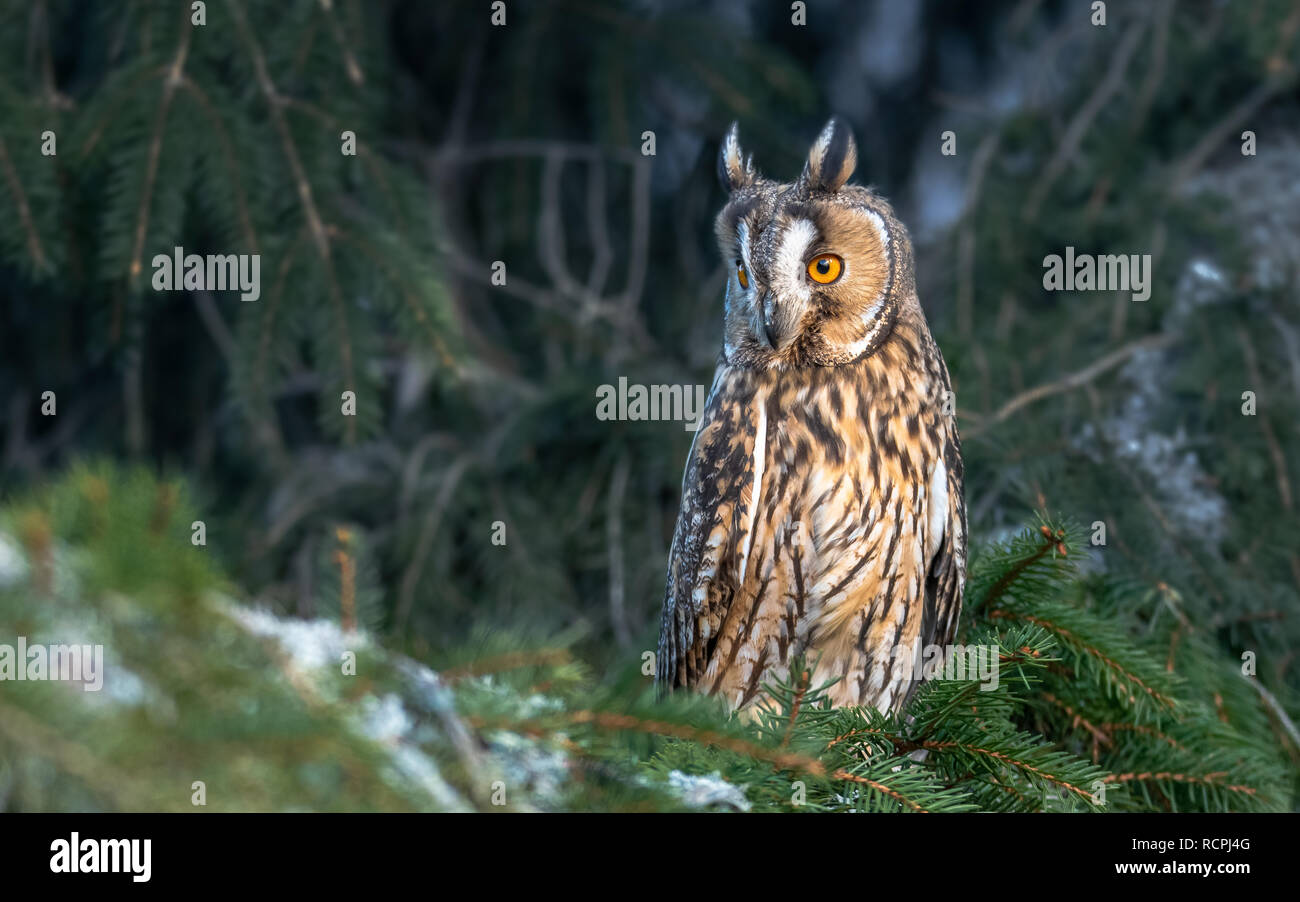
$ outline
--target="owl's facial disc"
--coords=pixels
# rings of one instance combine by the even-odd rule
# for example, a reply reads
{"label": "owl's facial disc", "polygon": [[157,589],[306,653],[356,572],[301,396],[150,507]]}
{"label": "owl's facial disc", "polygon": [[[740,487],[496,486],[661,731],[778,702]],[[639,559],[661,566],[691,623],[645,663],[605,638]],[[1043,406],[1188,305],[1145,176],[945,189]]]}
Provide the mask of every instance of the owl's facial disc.
{"label": "owl's facial disc", "polygon": [[889,330],[894,308],[888,304],[894,268],[888,207],[868,190],[850,186],[834,193],[810,192],[800,186],[759,181],[737,192],[720,213],[715,224],[723,259],[731,271],[726,294],[724,357],[741,365],[779,368],[836,365],[855,360],[875,346]]}
{"label": "owl's facial disc", "polygon": [[782,217],[760,234],[755,250],[766,278],[756,300],[756,322],[755,338],[772,350],[779,352],[789,345],[799,334],[806,314],[812,305],[814,284],[808,279],[806,257],[819,237],[817,228],[812,221],[804,218],[787,219]]}

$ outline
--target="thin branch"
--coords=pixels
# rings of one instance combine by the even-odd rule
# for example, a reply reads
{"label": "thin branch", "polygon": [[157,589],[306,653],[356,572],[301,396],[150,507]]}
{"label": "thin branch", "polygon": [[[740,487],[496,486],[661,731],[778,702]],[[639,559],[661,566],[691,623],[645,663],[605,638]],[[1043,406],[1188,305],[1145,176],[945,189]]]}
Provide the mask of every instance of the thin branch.
{"label": "thin branch", "polygon": [[462,368],[447,346],[441,335],[435,330],[428,314],[418,301],[418,288],[411,286],[385,256],[359,235],[330,225],[330,235],[356,247],[391,279],[395,288],[418,325],[427,333],[431,345],[444,367],[461,374]]}
{"label": "thin branch", "polygon": [[227,129],[204,91],[189,76],[183,76],[182,85],[194,98],[212,126],[220,142],[233,189],[241,226],[251,254],[260,254],[259,246],[247,201],[247,197],[236,156],[234,144]]}
{"label": "thin branch", "polygon": [[454,667],[440,670],[439,675],[443,681],[449,684],[465,678],[500,673],[511,670],[529,668],[561,666],[572,663],[573,658],[569,650],[563,648],[512,652]]}
{"label": "thin branch", "polygon": [[[356,147],[358,156],[367,166],[400,226],[403,230],[408,227],[404,212],[383,170],[380,159],[370,148],[367,141],[358,140]],[[286,108],[304,113],[334,130],[336,134],[340,133],[342,124],[337,118],[318,106],[302,99],[281,96],[281,101]]]}
{"label": "thin branch", "polygon": [[1024,219],[1031,222],[1036,219],[1040,208],[1047,195],[1073,159],[1097,116],[1116,92],[1123,86],[1125,73],[1146,26],[1146,22],[1137,22],[1128,30],[1114,54],[1105,76],[1071,122],[1043,173],[1031,190],[1022,212]]}
{"label": "thin branch", "polygon": [[1180,751],[1187,751],[1186,747],[1171,737],[1149,726],[1125,722],[1109,722],[1099,725],[1102,729],[1111,732],[1133,732],[1140,735],[1153,737],[1168,744],[1173,748]]}
{"label": "thin branch", "polygon": [[991,601],[995,602],[1000,599],[1013,582],[1026,571],[1029,567],[1055,549],[1058,543],[1058,538],[1045,531],[1046,541],[1031,555],[1019,561],[1012,567],[992,586],[987,595],[971,608],[972,613],[979,611]]}
{"label": "thin branch", "polygon": [[471,451],[458,457],[446,470],[438,492],[423,523],[410,559],[402,578],[393,621],[394,631],[399,633],[404,629],[414,605],[414,594],[443,516],[463,475],[475,461],[476,455]]}
{"label": "thin branch", "polygon": [[1260,109],[1273,98],[1291,86],[1295,80],[1294,71],[1274,74],[1258,84],[1221,118],[1174,167],[1167,189],[1169,194],[1175,194],[1182,185],[1203,167],[1214,151],[1233,135]]}
{"label": "thin branch", "polygon": [[[1261,415],[1255,418],[1265,439],[1273,464],[1279,497],[1284,507],[1288,512],[1294,510],[1294,504],[1286,457],[1278,439],[1267,416]],[[1265,384],[1258,362],[1253,343],[1244,327],[1238,326],[1236,331],[1249,378],[1258,392]]]}
{"label": "thin branch", "polygon": [[615,464],[607,496],[606,519],[606,536],[609,565],[609,591],[610,617],[617,643],[623,648],[630,647],[632,640],[631,630],[628,625],[625,604],[625,575],[622,528],[623,510],[629,474],[629,461],[627,453],[623,451]]}
{"label": "thin branch", "polygon": [[163,65],[136,74],[129,83],[129,87],[124,89],[115,102],[107,106],[79,151],[79,161],[84,161],[94,148],[110,123],[116,121],[118,110],[129,100],[133,101],[136,94],[155,78],[165,78],[170,70],[170,65]]}
{"label": "thin branch", "polygon": [[974,280],[973,271],[974,267],[975,231],[974,216],[987,172],[1001,140],[1001,132],[994,131],[984,137],[977,149],[970,168],[964,201],[965,213],[958,235],[958,279],[957,320],[959,333],[968,339],[973,333]]}
{"label": "thin branch", "polygon": [[1186,774],[1174,772],[1144,772],[1140,773],[1110,774],[1103,778],[1104,783],[1117,783],[1159,781],[1168,781],[1209,786],[1254,796],[1258,795],[1258,790],[1250,786],[1242,785],[1225,784],[1218,782],[1227,772],[1215,772],[1203,775]]}
{"label": "thin branch", "polygon": [[236,355],[236,343],[230,331],[216,306],[213,296],[208,289],[192,292],[201,319],[209,335],[228,364],[232,363]]}
{"label": "thin branch", "polygon": [[167,116],[177,88],[181,85],[193,29],[189,21],[189,11],[186,7],[181,28],[181,38],[174,58],[163,81],[163,87],[148,152],[144,184],[136,221],[136,231],[129,266],[129,276],[133,286],[142,270],[142,258],[149,217],[149,211],[160,158]]}
{"label": "thin branch", "polygon": [[1170,25],[1175,0],[1159,0],[1154,17],[1155,32],[1153,38],[1152,61],[1139,93],[1132,119],[1132,128],[1135,133],[1145,121],[1156,94],[1164,78],[1167,61],[1167,50]]}
{"label": "thin branch", "polygon": [[[983,433],[993,426],[1006,420],[1022,408],[1039,400],[1083,386],[1122,363],[1140,351],[1163,348],[1173,343],[1177,337],[1172,334],[1156,334],[1130,343],[1106,355],[1084,368],[1053,382],[1038,386],[1020,394],[1005,403],[997,412],[962,431],[962,437],[968,439]],[[971,415],[963,411],[962,416],[967,417]]]}
{"label": "thin branch", "polygon": [[4,140],[0,135],[0,171],[2,171],[18,210],[19,218],[26,233],[29,251],[38,270],[46,270],[48,263],[32,215],[26,196],[22,189],[21,182],[13,165]]}
{"label": "thin branch", "polygon": [[1109,747],[1112,743],[1111,737],[1068,704],[1050,692],[1043,692],[1043,698],[1063,710],[1071,719],[1071,727],[1077,729],[1081,727],[1091,734],[1094,740],[1094,751],[1097,743],[1105,744]]}
{"label": "thin branch", "polygon": [[254,65],[254,71],[259,87],[266,98],[272,123],[282,143],[286,158],[294,178],[295,186],[317,250],[323,261],[328,264],[330,260],[329,240],[314,200],[312,190],[283,114],[284,101],[270,77],[262,50],[251,30],[242,7],[237,0],[227,0],[241,35],[247,46]]}
{"label": "thin branch", "polygon": [[[1134,684],[1149,696],[1166,708],[1173,709],[1176,705],[1175,700],[1150,686],[1136,674],[1131,673],[1115,660],[1082,640],[1071,631],[1047,619],[1006,609],[999,609],[989,613],[992,618],[1019,619],[1042,627],[1058,635],[1082,651],[1098,660],[1127,681]],[[1131,704],[1135,700],[1131,695],[1129,700]]]}
{"label": "thin branch", "polygon": [[352,83],[359,87],[364,84],[364,75],[351,49],[346,43],[343,30],[334,13],[332,0],[318,0],[335,41],[343,55],[347,76]]}
{"label": "thin branch", "polygon": [[629,320],[635,317],[635,310],[640,298],[646,273],[649,244],[650,207],[650,187],[651,166],[648,157],[637,156],[633,165],[634,173],[632,197],[631,224],[628,249],[629,257],[627,282],[622,298],[623,307]]}
{"label": "thin branch", "polygon": [[805,667],[801,672],[796,685],[787,726],[781,744],[782,749],[788,747],[803,703],[810,686],[811,673]]}
{"label": "thin branch", "polygon": [[1034,775],[1048,782],[1062,787],[1080,796],[1091,803],[1093,795],[1082,788],[1077,787],[1060,777],[1050,773],[1005,753],[979,747],[951,740],[946,741],[928,740],[916,744],[922,748],[937,750],[955,748],[966,752],[980,754],[1002,762],[1026,773]]}
{"label": "thin branch", "polygon": [[587,218],[588,232],[593,248],[593,258],[586,285],[587,293],[598,298],[604,288],[613,257],[613,253],[609,240],[609,229],[606,220],[606,186],[604,161],[597,160],[588,162],[587,199]]}
{"label": "thin branch", "polygon": [[[270,76],[262,50],[251,30],[242,6],[237,0],[228,0],[236,25],[252,57],[256,80],[267,101],[272,123],[281,141],[312,238],[325,270],[325,278],[336,322],[345,389],[356,388],[355,364],[352,345],[342,293],[334,271],[328,234],[314,200],[311,186],[283,114],[284,101]],[[356,417],[346,417],[345,422],[345,436],[349,443],[356,440]]]}
{"label": "thin branch", "polygon": [[595,161],[612,158],[633,166],[644,159],[639,153],[625,148],[609,147],[601,145],[539,139],[512,139],[471,144],[444,144],[434,154],[434,165],[447,165],[464,162],[480,162],[485,160],[527,156],[544,158],[556,153],[568,158]]}
{"label": "thin branch", "polygon": [[[780,769],[794,769],[817,776],[827,775],[822,761],[798,753],[774,751],[745,739],[684,724],[645,719],[629,715],[588,710],[578,710],[557,715],[562,723],[572,725],[590,725],[603,729],[634,732],[692,741],[721,748],[771,764]],[[555,730],[541,721],[497,723],[476,717],[466,717],[467,723],[477,728],[498,726],[531,735],[549,735]]]}
{"label": "thin branch", "polygon": [[1276,697],[1257,679],[1250,679],[1249,682],[1255,687],[1268,710],[1274,715],[1283,728],[1295,749],[1300,750],[1300,732]]}
{"label": "thin branch", "polygon": [[918,812],[927,813],[922,806],[893,789],[883,784],[865,777],[860,776],[843,769],[839,769],[830,774],[833,778],[867,785],[885,794]]}

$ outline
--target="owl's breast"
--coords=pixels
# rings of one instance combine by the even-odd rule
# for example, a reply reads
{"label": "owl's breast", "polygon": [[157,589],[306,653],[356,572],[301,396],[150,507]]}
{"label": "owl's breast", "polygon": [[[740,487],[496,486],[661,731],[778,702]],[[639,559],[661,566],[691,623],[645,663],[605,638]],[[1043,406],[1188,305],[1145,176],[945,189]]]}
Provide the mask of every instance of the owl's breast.
{"label": "owl's breast", "polygon": [[[796,655],[816,662],[817,680],[840,679],[830,696],[835,704],[892,704],[910,683],[911,659],[894,653],[922,633],[927,565],[936,544],[933,531],[947,516],[947,501],[934,488],[946,484],[941,447],[943,424],[931,411],[921,380],[874,376],[849,366],[773,373],[734,369],[723,364],[688,465],[668,595],[678,599],[677,582],[686,574],[691,612],[677,628],[698,657],[687,658],[685,681],[724,695],[738,708],[753,699],[766,679],[783,678]],[[678,602],[671,603],[670,616],[676,620]]]}
{"label": "owl's breast", "polygon": [[817,553],[813,588],[833,576],[850,549],[874,548],[884,526],[900,517],[926,508],[936,460],[942,462],[922,403],[900,404],[897,398],[879,396],[868,383],[820,384],[815,381],[796,388],[776,389],[766,396],[766,439],[762,462],[762,527],[781,527],[794,532]]}
{"label": "owl's breast", "polygon": [[928,409],[926,387],[912,383],[895,392],[868,379],[826,379],[820,371],[802,384],[778,382],[759,394],[766,437],[756,470],[761,472],[760,499],[748,537],[753,547],[771,550],[762,557],[752,555],[739,575],[739,583],[758,587],[760,619],[764,608],[786,616],[778,638],[783,650],[818,658],[821,676],[846,678],[836,700],[850,704],[890,683],[890,674],[911,661],[872,660],[869,649],[894,648],[915,640],[922,629],[926,569],[948,514],[947,477],[940,448],[942,425]]}

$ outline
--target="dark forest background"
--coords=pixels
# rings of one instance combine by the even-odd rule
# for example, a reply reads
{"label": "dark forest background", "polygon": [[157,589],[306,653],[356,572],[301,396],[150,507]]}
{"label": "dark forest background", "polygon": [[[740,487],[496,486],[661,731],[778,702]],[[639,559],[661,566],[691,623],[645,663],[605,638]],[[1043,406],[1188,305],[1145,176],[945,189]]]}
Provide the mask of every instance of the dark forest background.
{"label": "dark forest background", "polygon": [[[0,2],[0,478],[11,557],[91,541],[69,524],[120,502],[124,526],[99,569],[138,587],[158,573],[212,587],[286,621],[358,623],[379,646],[447,671],[515,646],[566,649],[595,686],[633,683],[656,641],[666,559],[690,434],[677,422],[610,422],[595,417],[596,387],[610,382],[709,384],[720,344],[724,268],[712,239],[718,142],[733,119],[762,172],[792,179],[828,116],[843,116],[858,139],[857,179],[889,196],[913,234],[921,299],[952,374],[961,419],[972,546],[1008,541],[1042,517],[1078,525],[1088,553],[1078,577],[1106,582],[1087,604],[1173,673],[1193,648],[1230,672],[1248,655],[1258,673],[1238,696],[1206,688],[1201,699],[1218,722],[1243,717],[1274,762],[1275,807],[1290,807],[1297,748],[1300,419],[1300,4],[1289,0],[1109,2],[1103,16],[1083,0],[808,2],[803,26],[785,2],[506,2],[501,26],[490,2],[213,0],[198,26],[190,2]],[[1081,253],[1152,254],[1152,297],[1136,304],[1127,292],[1044,292],[1043,259],[1069,246]],[[150,259],[177,246],[196,254],[260,253],[262,295],[152,290]],[[96,795],[59,795],[38,765],[10,764],[0,797],[19,807],[75,807]],[[149,526],[173,512],[180,544],[204,558],[192,568],[147,555]],[[190,545],[191,519],[205,521],[207,546]],[[356,417],[340,415],[341,392],[356,392]],[[32,702],[30,730],[54,729]],[[163,805],[144,788],[126,806]],[[355,133],[357,155],[340,153],[343,132]],[[57,415],[42,414],[43,392],[55,392]],[[57,154],[41,153],[45,131],[56,134]]]}

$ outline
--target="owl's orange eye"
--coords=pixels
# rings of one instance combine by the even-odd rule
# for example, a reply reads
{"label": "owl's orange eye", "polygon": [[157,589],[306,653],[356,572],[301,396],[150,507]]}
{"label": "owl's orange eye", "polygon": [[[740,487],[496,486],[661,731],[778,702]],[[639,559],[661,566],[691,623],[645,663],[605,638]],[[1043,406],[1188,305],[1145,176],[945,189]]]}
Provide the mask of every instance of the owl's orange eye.
{"label": "owl's orange eye", "polygon": [[743,264],[739,261],[737,261],[737,277],[742,288],[747,290],[749,286],[749,282],[747,272]]}
{"label": "owl's orange eye", "polygon": [[811,259],[808,264],[807,271],[810,278],[814,281],[821,284],[829,284],[835,282],[841,275],[843,268],[843,262],[840,257],[832,254],[822,254]]}

